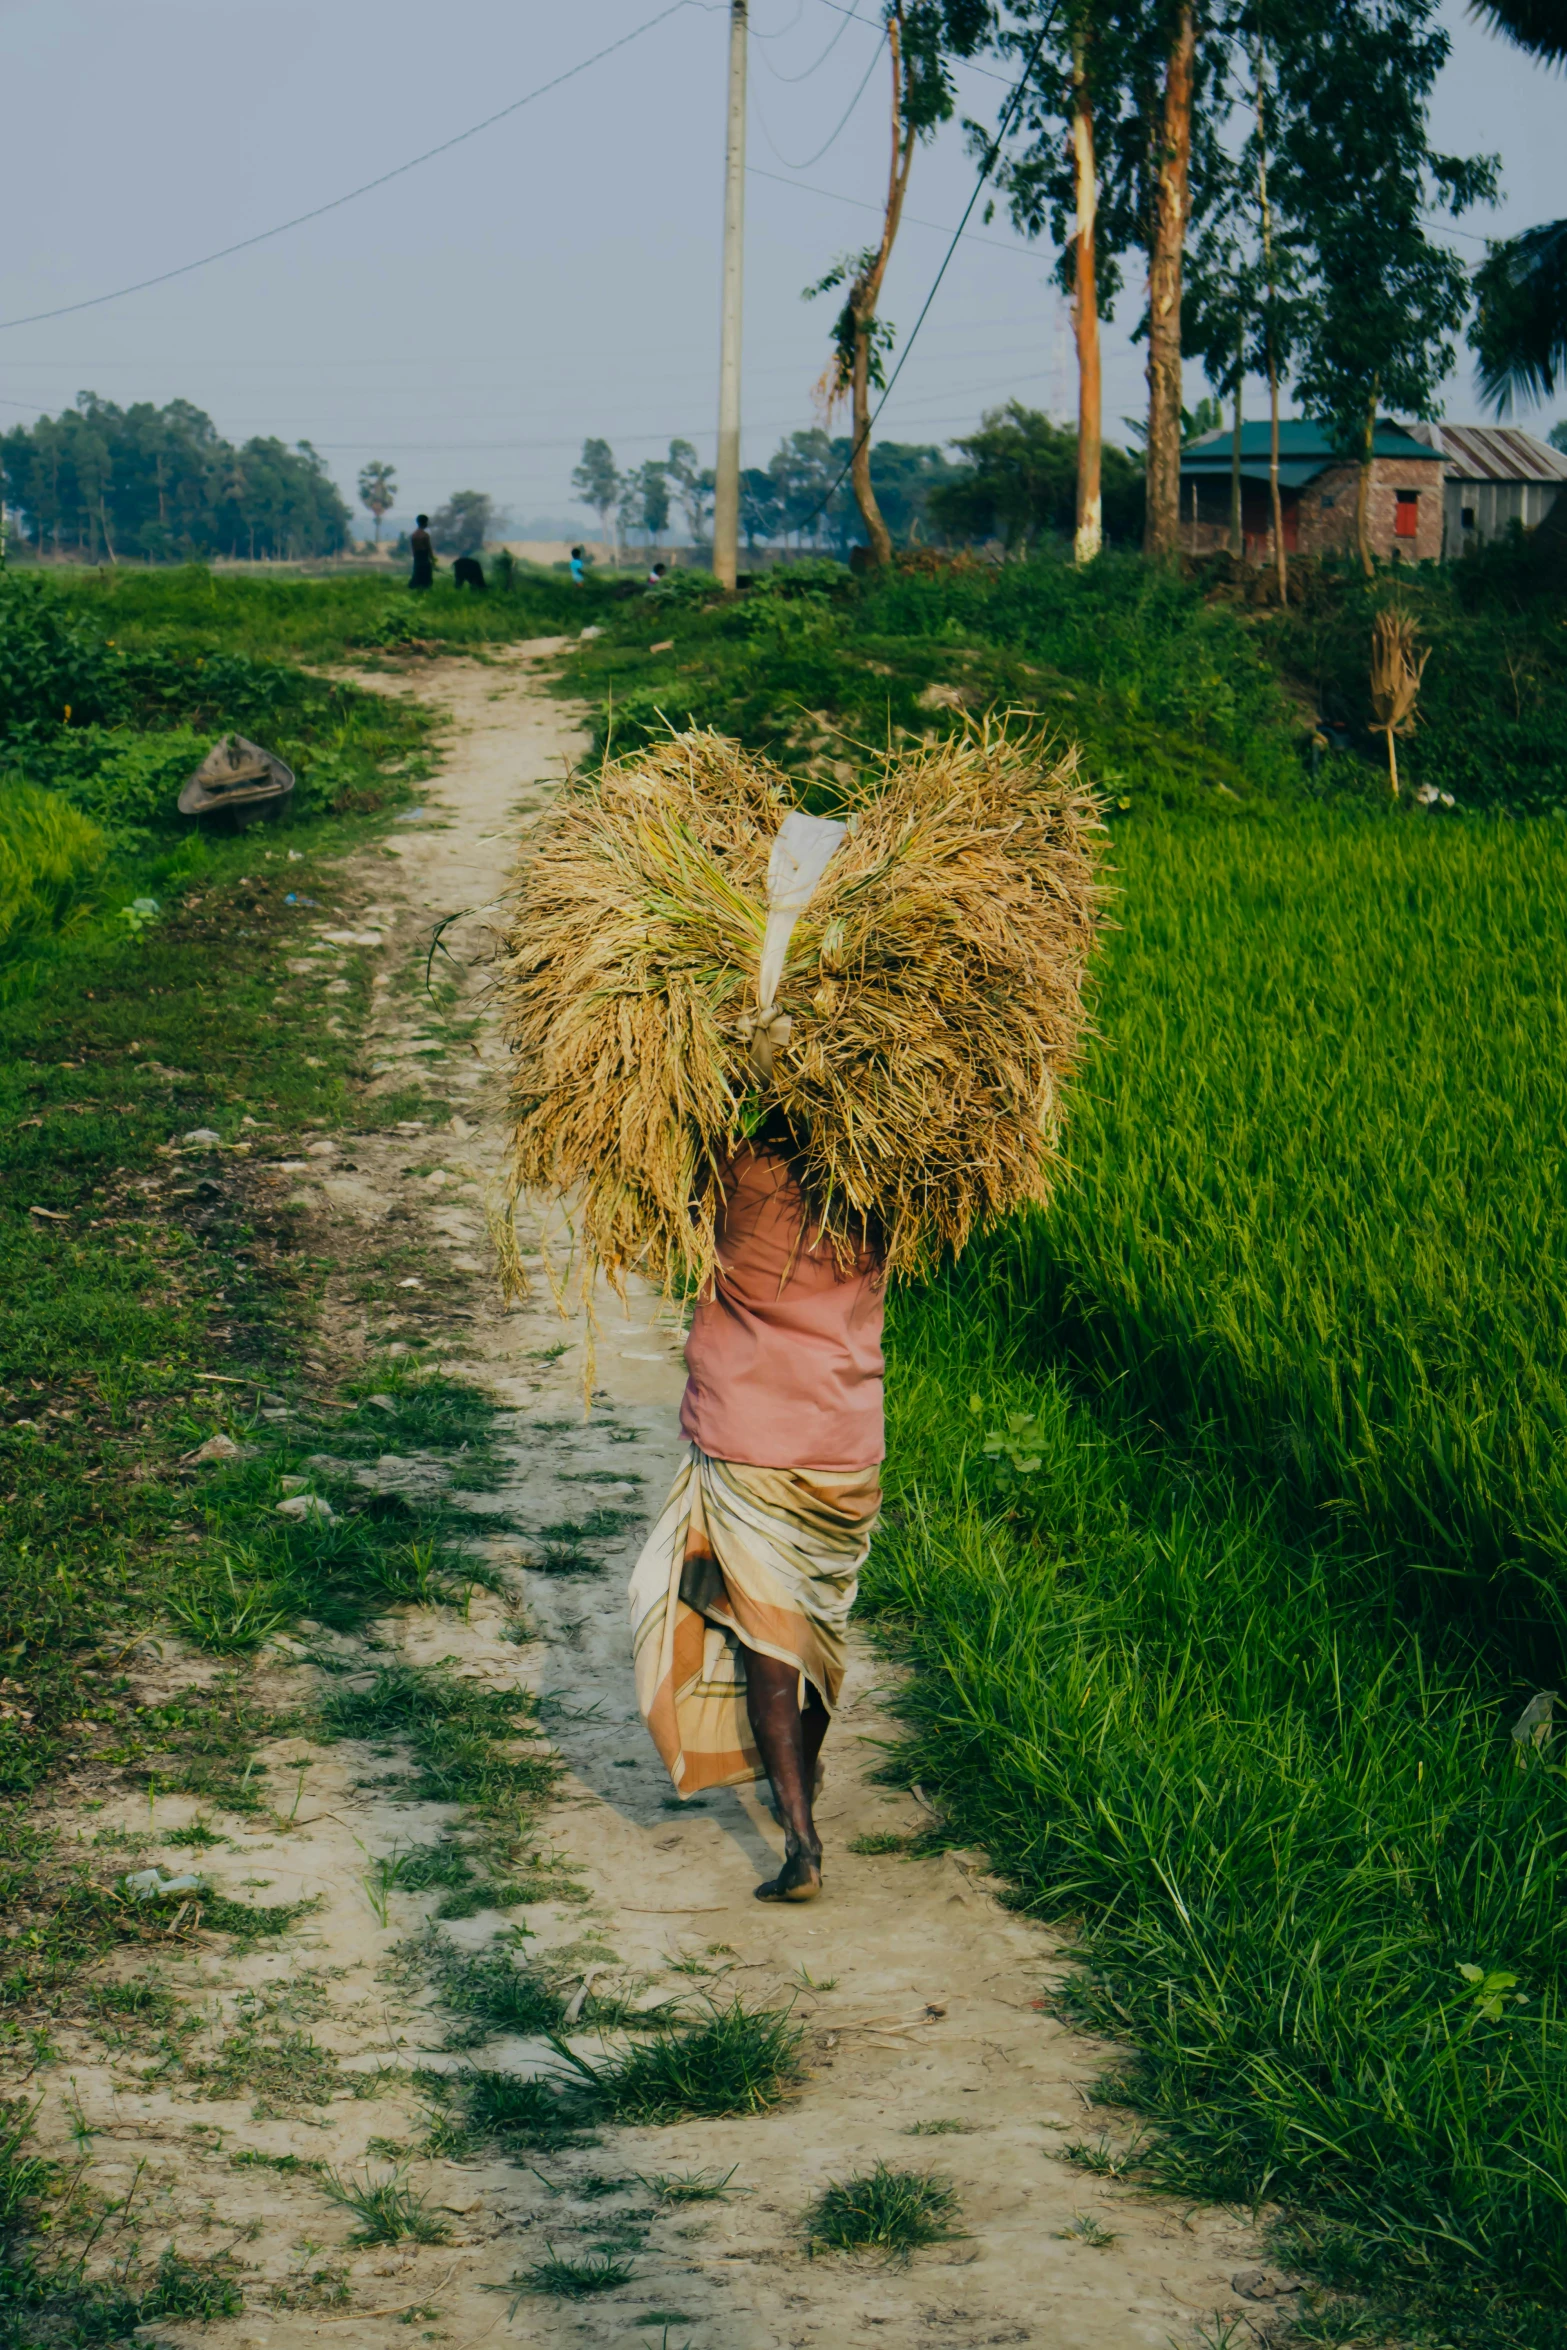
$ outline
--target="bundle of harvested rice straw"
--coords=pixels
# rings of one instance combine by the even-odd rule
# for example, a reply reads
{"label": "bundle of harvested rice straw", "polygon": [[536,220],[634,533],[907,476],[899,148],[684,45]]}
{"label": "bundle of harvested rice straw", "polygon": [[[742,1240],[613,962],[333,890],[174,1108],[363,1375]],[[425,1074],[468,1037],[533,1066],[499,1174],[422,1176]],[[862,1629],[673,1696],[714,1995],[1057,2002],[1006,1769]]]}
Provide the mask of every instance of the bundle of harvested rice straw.
{"label": "bundle of harvested rice straw", "polygon": [[[1088,1030],[1082,988],[1103,905],[1094,865],[1104,826],[1071,751],[992,719],[936,744],[880,759],[865,782],[840,794],[841,836],[793,811],[797,792],[782,771],[713,732],[684,731],[570,786],[527,839],[496,985],[513,1063],[511,1205],[525,1192],[571,1195],[585,1293],[600,1267],[618,1289],[633,1270],[669,1294],[700,1286],[712,1272],[720,1172],[732,1150],[767,1121],[785,1123],[810,1211],[845,1262],[874,1234],[892,1275],[918,1274],[1002,1214],[1047,1198],[1057,1151],[1061,1084]],[[796,921],[768,906],[801,828],[825,870]],[[510,1214],[500,1230],[512,1286],[523,1287]]]}

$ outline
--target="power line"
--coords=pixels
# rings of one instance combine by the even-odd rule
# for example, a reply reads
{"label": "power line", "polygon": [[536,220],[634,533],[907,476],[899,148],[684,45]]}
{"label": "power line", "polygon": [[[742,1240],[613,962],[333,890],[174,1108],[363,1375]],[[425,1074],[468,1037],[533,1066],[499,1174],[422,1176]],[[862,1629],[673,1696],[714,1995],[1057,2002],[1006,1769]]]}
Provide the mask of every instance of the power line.
{"label": "power line", "polygon": [[[881,204],[849,196],[766,171],[757,166],[747,166],[748,176],[755,176],[859,208],[880,213],[884,209]],[[959,229],[957,233],[972,243],[978,243],[1025,258],[1037,258],[1036,248],[1019,243],[1009,243]],[[948,224],[938,224],[904,213],[900,224],[928,229],[936,233],[950,234]]]}
{"label": "power line", "polygon": [[598,52],[454,136],[336,198],[212,253],[110,292],[42,312],[0,321],[0,331],[74,314],[165,283],[252,248],[344,206],[457,147],[603,61],[692,4],[692,0],[673,0],[673,4]]}
{"label": "power line", "polygon": [[810,168],[826,154],[844,130],[864,95],[885,44],[885,36],[873,53],[860,83],[844,114],[830,136],[814,154],[797,164],[782,156],[767,127],[765,119],[758,108],[758,118],[769,146],[779,161],[791,170]]}
{"label": "power line", "polygon": [[[964,60],[965,70],[1008,87],[1006,75],[996,74],[976,65],[970,60]],[[821,4],[839,14],[861,22],[874,21],[858,17],[856,8],[841,6],[841,0],[821,0]]]}
{"label": "power line", "polygon": [[813,65],[800,74],[786,75],[779,73],[764,56],[763,61],[767,71],[774,80],[789,86],[796,85],[811,78],[835,48],[850,24],[856,22],[874,29],[874,19],[860,17],[854,9],[840,11],[842,19],[838,28]]}

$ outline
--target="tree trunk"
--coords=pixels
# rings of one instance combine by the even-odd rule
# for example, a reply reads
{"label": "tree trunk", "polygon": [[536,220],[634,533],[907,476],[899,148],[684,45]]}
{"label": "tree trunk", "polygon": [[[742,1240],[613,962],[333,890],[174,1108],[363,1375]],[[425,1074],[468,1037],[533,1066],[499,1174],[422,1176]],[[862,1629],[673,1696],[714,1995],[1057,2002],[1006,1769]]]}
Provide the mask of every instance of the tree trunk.
{"label": "tree trunk", "polygon": [[851,482],[864,526],[872,562],[883,566],[891,560],[891,539],[871,488],[869,449],[869,378],[871,341],[881,289],[899,225],[916,139],[915,130],[906,123],[906,103],[902,0],[897,0],[887,16],[887,33],[892,69],[892,132],[889,180],[881,241],[850,287],[848,300],[854,324],[854,350],[851,382],[854,436],[851,463]]}
{"label": "tree trunk", "polygon": [[1086,64],[1086,39],[1080,30],[1073,35],[1073,138],[1076,224],[1073,279],[1073,316],[1079,371],[1076,532],[1073,558],[1079,566],[1095,560],[1102,548],[1102,392],[1096,277],[1097,178],[1091,97]]}
{"label": "tree trunk", "polygon": [[869,372],[871,320],[857,321],[852,380],[852,431],[851,485],[866,533],[871,562],[880,567],[890,563],[892,550],[890,535],[875,496],[870,474],[870,393]]}
{"label": "tree trunk", "polygon": [[1144,552],[1155,561],[1173,564],[1178,553],[1181,416],[1181,289],[1184,242],[1190,206],[1189,176],[1196,37],[1192,0],[1183,0],[1167,65],[1156,191],[1154,234],[1149,259],[1147,494]]}
{"label": "tree trunk", "polygon": [[1288,605],[1288,577],[1279,476],[1279,399],[1276,294],[1274,275],[1271,212],[1268,194],[1265,98],[1265,52],[1260,36],[1256,48],[1255,91],[1258,151],[1258,190],[1267,304],[1266,340],[1270,402],[1270,442],[1269,481],[1276,581],[1281,609]]}
{"label": "tree trunk", "polygon": [[1377,388],[1374,384],[1367,414],[1363,457],[1358,470],[1356,504],[1356,539],[1363,573],[1368,579],[1374,576],[1374,564],[1369,535],[1369,506],[1377,399]]}
{"label": "tree trunk", "polygon": [[1231,475],[1230,553],[1238,562],[1244,558],[1244,542],[1241,465],[1241,441],[1243,417],[1243,394],[1244,372],[1238,356],[1233,399],[1233,429]]}
{"label": "tree trunk", "polygon": [[1280,427],[1278,370],[1270,347],[1269,356],[1270,432],[1269,488],[1275,559],[1275,574],[1281,609],[1288,605],[1288,573],[1279,472]]}

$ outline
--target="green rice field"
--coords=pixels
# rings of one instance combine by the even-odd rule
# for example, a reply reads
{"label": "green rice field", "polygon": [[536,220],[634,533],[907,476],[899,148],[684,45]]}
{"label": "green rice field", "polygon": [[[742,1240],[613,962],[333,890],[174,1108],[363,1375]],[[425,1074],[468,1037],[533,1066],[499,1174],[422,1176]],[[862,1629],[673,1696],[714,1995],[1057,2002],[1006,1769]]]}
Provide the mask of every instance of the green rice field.
{"label": "green rice field", "polygon": [[1124,2094],[1150,2128],[1146,2176],[1296,2213],[1297,2251],[1319,2275],[1389,2293],[1437,2330],[1385,2339],[1540,2344],[1567,2339],[1567,2064],[1560,2002],[1567,1949],[1567,1798],[1557,1745],[1510,1736],[1527,1699],[1559,1679],[1567,1512],[1562,945],[1567,938],[1567,835],[1561,827],[1353,820],[1311,810],[1267,828],[1169,821],[1116,836],[1117,930],[1105,956],[1098,1045],[1075,1098],[1068,1179],[1051,1213],[1001,1234],[895,1313],[891,1532],[871,1570],[874,1608],[912,1662],[910,1769],[999,1860],[1040,1915],[1075,1921],[1090,1965],[1071,2004],[1129,2042]]}

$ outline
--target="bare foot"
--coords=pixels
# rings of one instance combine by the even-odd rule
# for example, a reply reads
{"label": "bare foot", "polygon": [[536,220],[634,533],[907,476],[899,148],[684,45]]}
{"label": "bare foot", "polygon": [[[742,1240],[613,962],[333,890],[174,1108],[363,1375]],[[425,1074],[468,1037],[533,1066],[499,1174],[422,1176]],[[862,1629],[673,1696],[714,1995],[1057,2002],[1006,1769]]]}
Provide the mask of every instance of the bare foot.
{"label": "bare foot", "polygon": [[817,1898],[822,1889],[820,1857],[797,1851],[788,1856],[778,1877],[755,1887],[755,1899],[767,1901],[805,1902]]}

